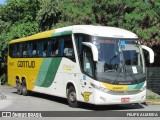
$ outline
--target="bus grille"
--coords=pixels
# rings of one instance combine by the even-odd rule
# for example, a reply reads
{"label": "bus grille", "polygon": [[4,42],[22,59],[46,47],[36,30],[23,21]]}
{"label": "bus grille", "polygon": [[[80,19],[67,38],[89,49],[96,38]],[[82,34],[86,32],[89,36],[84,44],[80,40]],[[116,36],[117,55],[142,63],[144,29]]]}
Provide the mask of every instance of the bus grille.
{"label": "bus grille", "polygon": [[108,91],[107,93],[114,95],[132,95],[137,94],[143,91],[139,90],[135,90],[133,91]]}

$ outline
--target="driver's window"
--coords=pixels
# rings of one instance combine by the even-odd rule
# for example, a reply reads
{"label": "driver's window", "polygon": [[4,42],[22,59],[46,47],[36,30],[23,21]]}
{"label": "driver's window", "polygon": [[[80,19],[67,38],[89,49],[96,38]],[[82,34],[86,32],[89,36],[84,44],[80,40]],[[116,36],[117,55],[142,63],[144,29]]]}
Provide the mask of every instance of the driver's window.
{"label": "driver's window", "polygon": [[88,75],[93,76],[93,59],[91,49],[87,47],[85,47],[83,51],[83,67],[84,73],[85,71]]}

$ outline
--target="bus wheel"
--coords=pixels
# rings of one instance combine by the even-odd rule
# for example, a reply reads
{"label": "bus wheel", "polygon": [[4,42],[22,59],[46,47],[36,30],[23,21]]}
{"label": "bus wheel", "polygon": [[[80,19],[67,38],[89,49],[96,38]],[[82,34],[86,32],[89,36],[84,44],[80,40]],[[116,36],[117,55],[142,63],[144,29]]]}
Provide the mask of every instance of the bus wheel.
{"label": "bus wheel", "polygon": [[19,80],[16,81],[16,86],[18,95],[22,95],[22,86]]}
{"label": "bus wheel", "polygon": [[26,96],[29,94],[29,90],[28,92],[26,85],[26,82],[27,81],[23,80],[22,85],[22,93],[25,97]]}
{"label": "bus wheel", "polygon": [[72,86],[70,86],[68,90],[67,97],[68,103],[70,107],[78,107],[79,105],[78,101],[77,101],[75,88]]}

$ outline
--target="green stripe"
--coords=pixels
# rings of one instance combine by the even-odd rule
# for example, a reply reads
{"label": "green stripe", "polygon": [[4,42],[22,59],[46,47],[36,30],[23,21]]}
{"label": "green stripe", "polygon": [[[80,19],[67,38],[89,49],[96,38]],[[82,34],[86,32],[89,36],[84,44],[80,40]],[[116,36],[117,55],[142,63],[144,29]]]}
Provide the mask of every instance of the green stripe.
{"label": "green stripe", "polygon": [[143,87],[144,83],[143,81],[142,83],[136,84],[138,85],[134,88],[137,89],[141,89]]}
{"label": "green stripe", "polygon": [[51,35],[52,37],[65,35],[72,34],[72,31],[71,30],[67,30],[69,31],[58,32]]}
{"label": "green stripe", "polygon": [[139,89],[141,89],[143,87],[144,83],[144,82],[141,83],[133,85],[128,85],[128,88],[126,90]]}
{"label": "green stripe", "polygon": [[46,74],[47,76],[47,72],[51,63],[52,59],[43,59],[41,66],[39,70],[37,78],[35,82],[36,87],[37,86],[42,86],[40,85],[44,82],[45,78]]}
{"label": "green stripe", "polygon": [[55,78],[55,76],[57,72],[62,59],[63,58],[45,58],[42,63],[42,64],[38,73],[38,76],[35,83],[36,86],[45,87],[49,87],[53,82]]}

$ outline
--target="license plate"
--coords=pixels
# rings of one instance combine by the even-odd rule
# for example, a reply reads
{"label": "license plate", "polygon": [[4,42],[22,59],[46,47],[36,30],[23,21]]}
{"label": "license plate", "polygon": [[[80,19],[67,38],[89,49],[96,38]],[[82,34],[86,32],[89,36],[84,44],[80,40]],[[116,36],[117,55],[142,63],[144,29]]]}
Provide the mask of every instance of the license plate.
{"label": "license plate", "polygon": [[121,102],[129,102],[130,100],[130,98],[121,98]]}

